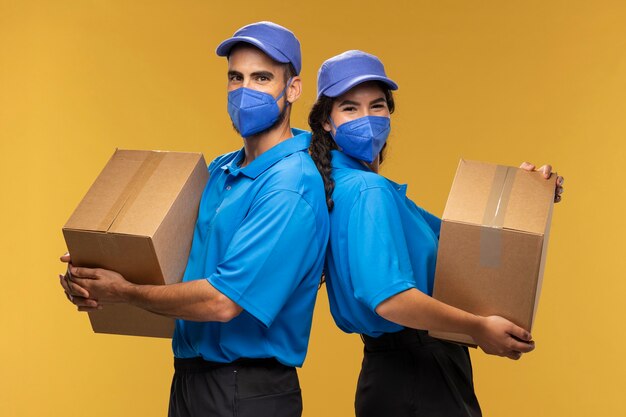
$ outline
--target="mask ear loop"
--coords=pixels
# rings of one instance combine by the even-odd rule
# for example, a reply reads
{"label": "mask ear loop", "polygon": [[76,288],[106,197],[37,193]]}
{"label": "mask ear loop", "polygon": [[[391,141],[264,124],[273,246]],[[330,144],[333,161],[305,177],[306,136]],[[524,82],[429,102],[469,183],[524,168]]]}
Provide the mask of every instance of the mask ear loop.
{"label": "mask ear loop", "polygon": [[[328,119],[332,127],[334,128],[335,132],[337,131],[337,127],[334,123],[331,117],[329,115]],[[331,128],[331,131],[329,132],[332,138],[334,139],[334,135]]]}
{"label": "mask ear loop", "polygon": [[[294,77],[290,77],[287,82],[285,87],[280,94],[275,100],[276,104],[285,93],[287,89],[290,85],[293,78]],[[286,98],[285,103],[286,101],[286,106],[290,105],[291,104]]]}

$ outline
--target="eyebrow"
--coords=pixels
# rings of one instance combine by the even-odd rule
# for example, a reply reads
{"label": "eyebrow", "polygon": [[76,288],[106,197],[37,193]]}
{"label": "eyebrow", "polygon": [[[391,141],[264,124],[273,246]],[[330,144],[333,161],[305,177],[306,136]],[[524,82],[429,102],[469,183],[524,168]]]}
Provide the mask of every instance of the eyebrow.
{"label": "eyebrow", "polygon": [[339,106],[350,105],[357,106],[360,104],[354,101],[349,100],[345,100],[340,103],[339,102]]}
{"label": "eyebrow", "polygon": [[[350,105],[357,106],[361,103],[349,100],[345,100],[341,102],[340,102],[338,106]],[[380,98],[373,100],[369,103],[370,105],[379,103],[380,102],[386,102],[386,100],[384,97],[380,97]]]}
{"label": "eyebrow", "polygon": [[242,76],[243,74],[237,71],[231,71],[233,70],[229,71],[228,72],[228,76],[229,78],[233,76]]}
{"label": "eyebrow", "polygon": [[271,80],[274,78],[274,74],[272,72],[266,71],[256,71],[251,74],[252,77],[257,77],[262,76],[260,77],[265,77]]}

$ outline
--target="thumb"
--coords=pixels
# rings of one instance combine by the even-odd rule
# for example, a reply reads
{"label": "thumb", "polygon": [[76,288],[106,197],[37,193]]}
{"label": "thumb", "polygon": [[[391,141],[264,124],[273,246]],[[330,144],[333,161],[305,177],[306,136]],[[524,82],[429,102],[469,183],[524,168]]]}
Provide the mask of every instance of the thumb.
{"label": "thumb", "polygon": [[67,252],[59,258],[63,262],[67,263],[71,262],[71,260],[69,252]]}
{"label": "thumb", "polygon": [[511,326],[508,331],[509,334],[523,341],[528,342],[532,341],[532,337],[530,333],[524,329],[514,324],[511,324]]}

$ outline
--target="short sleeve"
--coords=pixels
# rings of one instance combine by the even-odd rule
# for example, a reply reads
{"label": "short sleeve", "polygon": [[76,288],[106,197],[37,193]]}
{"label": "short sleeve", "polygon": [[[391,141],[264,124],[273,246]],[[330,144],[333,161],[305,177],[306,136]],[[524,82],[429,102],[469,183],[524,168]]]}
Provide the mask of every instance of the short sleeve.
{"label": "short sleeve", "polygon": [[394,197],[389,189],[376,187],[363,190],[359,196],[352,210],[348,226],[348,259],[352,283],[355,297],[373,312],[380,303],[390,297],[408,289],[416,287],[407,244],[399,211]]}
{"label": "short sleeve", "polygon": [[317,241],[316,220],[313,210],[300,194],[287,190],[279,190],[264,195],[255,202],[230,242],[223,261],[218,265],[216,273],[207,279],[217,289],[266,326],[270,326],[291,295],[317,261],[323,254]]}

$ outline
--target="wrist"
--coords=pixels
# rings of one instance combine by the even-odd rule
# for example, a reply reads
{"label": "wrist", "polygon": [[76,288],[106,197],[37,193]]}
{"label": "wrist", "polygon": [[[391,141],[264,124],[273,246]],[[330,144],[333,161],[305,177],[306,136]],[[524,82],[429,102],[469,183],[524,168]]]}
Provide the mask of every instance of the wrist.
{"label": "wrist", "polygon": [[486,324],[486,317],[481,316],[473,314],[470,314],[469,325],[469,331],[467,332],[470,336],[476,340],[482,332]]}
{"label": "wrist", "polygon": [[135,296],[138,286],[139,285],[126,281],[121,286],[119,290],[118,294],[120,298],[123,303],[131,303]]}

